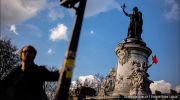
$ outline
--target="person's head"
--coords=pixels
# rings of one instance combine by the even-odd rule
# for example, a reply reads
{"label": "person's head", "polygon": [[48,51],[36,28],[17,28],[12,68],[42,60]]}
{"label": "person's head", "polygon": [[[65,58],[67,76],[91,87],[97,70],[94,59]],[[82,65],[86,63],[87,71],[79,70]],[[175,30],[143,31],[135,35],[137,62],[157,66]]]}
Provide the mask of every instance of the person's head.
{"label": "person's head", "polygon": [[139,9],[135,6],[133,9],[133,12],[137,12],[138,10]]}
{"label": "person's head", "polygon": [[115,70],[116,69],[112,68],[111,67],[110,72],[115,72]]}
{"label": "person's head", "polygon": [[20,60],[24,62],[33,62],[37,52],[35,48],[34,47],[30,45],[27,45],[23,47],[20,51]]}

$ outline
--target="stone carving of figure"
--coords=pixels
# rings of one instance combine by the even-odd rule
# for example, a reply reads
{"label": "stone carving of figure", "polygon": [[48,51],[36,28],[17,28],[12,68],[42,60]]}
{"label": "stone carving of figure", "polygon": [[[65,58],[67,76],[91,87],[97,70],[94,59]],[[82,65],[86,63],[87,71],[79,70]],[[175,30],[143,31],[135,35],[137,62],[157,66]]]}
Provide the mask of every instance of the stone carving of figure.
{"label": "stone carving of figure", "polygon": [[116,78],[115,80],[116,77],[116,73],[114,68],[111,68],[110,70],[110,74],[109,72],[105,77],[105,79],[101,84],[101,89],[99,93],[98,94],[99,97],[101,97],[109,94],[106,92],[112,92],[115,86],[115,82]]}
{"label": "stone carving of figure", "polygon": [[146,71],[144,67],[145,67],[144,64],[143,60],[140,64],[141,66],[135,71],[137,71],[137,75],[139,80],[138,79],[138,83],[139,87],[138,85],[139,88],[143,88],[144,84],[145,82],[146,84],[145,79],[147,78],[146,75]]}
{"label": "stone carving of figure", "polygon": [[130,23],[128,27],[128,36],[126,37],[131,38],[136,38],[141,39],[142,28],[143,22],[142,18],[142,14],[139,10],[138,12],[138,8],[136,7],[133,8],[133,14],[129,14],[125,12],[124,7],[120,7],[122,8],[125,15],[129,17],[130,17]]}
{"label": "stone carving of figure", "polygon": [[104,80],[101,84],[101,88],[99,93],[98,96],[101,97],[105,96],[106,94],[106,89],[105,91],[106,85],[105,81]]}
{"label": "stone carving of figure", "polygon": [[123,76],[120,76],[120,74],[119,75],[120,77],[119,78],[118,84],[121,84],[123,81]]}
{"label": "stone carving of figure", "polygon": [[138,67],[138,62],[134,63],[133,61],[132,63],[133,67],[132,70],[133,70],[129,76],[127,76],[128,79],[132,79],[132,83],[133,87],[132,89],[135,89],[133,88],[137,89],[138,87],[138,82],[139,80],[138,75],[138,71],[139,65]]}
{"label": "stone carving of figure", "polygon": [[119,73],[119,79],[117,82],[118,82],[118,89],[122,88],[123,86],[123,77],[122,75],[121,77]]}
{"label": "stone carving of figure", "polygon": [[[110,91],[113,91],[114,87],[115,87],[115,82],[116,78],[115,80],[116,76],[116,73],[114,68],[112,68],[110,69],[110,73],[108,73],[105,77],[106,82],[107,80],[107,84],[109,84],[109,88],[106,90]],[[111,88],[112,90],[108,90]],[[108,80],[107,78],[108,76]]]}
{"label": "stone carving of figure", "polygon": [[149,65],[146,65],[144,61],[143,61],[140,63],[136,62],[136,63],[133,62],[132,64],[135,66],[132,68],[132,72],[128,77],[128,79],[132,79],[133,88],[131,89],[139,89],[137,88],[142,89],[149,89],[150,82],[151,83],[152,83],[154,82],[150,80],[146,77],[149,77],[149,74],[147,73],[147,69],[155,62],[151,61],[153,62]]}

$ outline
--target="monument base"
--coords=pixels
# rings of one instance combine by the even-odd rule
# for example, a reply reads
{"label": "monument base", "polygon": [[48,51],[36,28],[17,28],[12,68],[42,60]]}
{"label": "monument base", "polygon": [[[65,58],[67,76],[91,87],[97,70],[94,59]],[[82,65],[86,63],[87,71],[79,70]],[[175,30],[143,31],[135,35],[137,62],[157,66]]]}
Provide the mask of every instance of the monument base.
{"label": "monument base", "polygon": [[122,95],[118,96],[114,97],[116,96],[111,96],[97,97],[87,97],[84,99],[82,100],[155,100],[155,98],[150,98],[150,96],[123,96]]}
{"label": "monument base", "polygon": [[151,91],[149,87],[149,85],[154,81],[152,81],[148,79],[149,75],[147,72],[147,69],[152,65],[150,64],[149,63],[148,58],[151,54],[152,53],[151,49],[147,47],[145,42],[143,40],[135,38],[126,38],[120,43],[118,45],[115,49],[115,52],[117,56],[116,79],[117,80],[115,86],[114,92],[112,96],[116,96],[120,95],[127,96],[146,96],[151,95]]}
{"label": "monument base", "polygon": [[137,90],[130,90],[130,91],[129,95],[132,96],[136,96],[138,94],[140,96],[147,96],[151,95],[151,91],[149,90],[150,91],[146,90],[142,89],[143,90],[139,89]]}
{"label": "monument base", "polygon": [[117,97],[112,96],[108,96],[100,97],[96,96],[98,97],[85,97],[87,98],[83,100],[130,100],[127,98],[123,98],[125,97],[121,95],[119,96],[115,96]]}
{"label": "monument base", "polygon": [[96,97],[87,97],[83,100],[156,100],[153,98],[151,98],[152,93],[149,87],[151,83],[153,83],[154,82],[148,79],[149,75],[147,72],[148,68],[154,63],[149,64],[148,58],[151,54],[152,53],[151,49],[147,47],[145,42],[143,40],[135,38],[126,38],[120,43],[118,45],[114,50],[117,56],[116,76],[114,89],[110,95],[104,95],[106,96],[101,95]]}

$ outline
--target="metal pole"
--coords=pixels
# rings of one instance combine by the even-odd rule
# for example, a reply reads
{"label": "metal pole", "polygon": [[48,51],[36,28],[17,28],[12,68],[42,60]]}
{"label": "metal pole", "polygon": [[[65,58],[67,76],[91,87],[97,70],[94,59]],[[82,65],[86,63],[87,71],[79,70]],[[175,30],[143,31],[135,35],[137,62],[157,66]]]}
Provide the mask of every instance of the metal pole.
{"label": "metal pole", "polygon": [[67,50],[66,52],[64,61],[60,76],[58,82],[59,80],[58,85],[56,91],[55,99],[53,100],[67,100],[69,95],[68,92],[69,92],[69,88],[71,83],[71,79],[73,71],[75,60],[76,52],[78,44],[79,37],[82,23],[84,13],[86,2],[86,0],[80,0],[80,2],[79,6],[76,10],[76,16],[73,27],[70,39]]}

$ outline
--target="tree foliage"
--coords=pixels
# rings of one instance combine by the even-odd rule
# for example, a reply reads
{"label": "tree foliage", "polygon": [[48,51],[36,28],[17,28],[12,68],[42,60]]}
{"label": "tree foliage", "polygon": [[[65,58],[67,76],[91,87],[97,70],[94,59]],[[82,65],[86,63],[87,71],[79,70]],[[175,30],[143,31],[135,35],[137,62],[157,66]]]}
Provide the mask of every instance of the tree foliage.
{"label": "tree foliage", "polygon": [[17,66],[19,66],[21,62],[19,58],[18,50],[17,46],[16,46],[11,43],[11,39],[6,37],[4,38],[0,38],[0,80],[1,80],[6,76],[10,73],[9,72]]}

